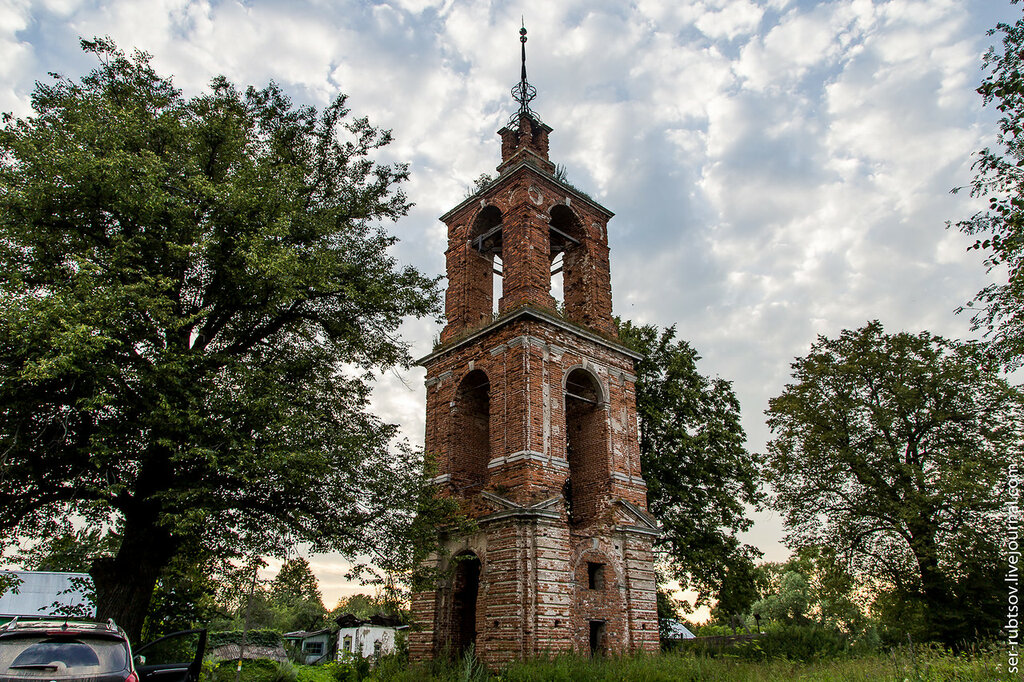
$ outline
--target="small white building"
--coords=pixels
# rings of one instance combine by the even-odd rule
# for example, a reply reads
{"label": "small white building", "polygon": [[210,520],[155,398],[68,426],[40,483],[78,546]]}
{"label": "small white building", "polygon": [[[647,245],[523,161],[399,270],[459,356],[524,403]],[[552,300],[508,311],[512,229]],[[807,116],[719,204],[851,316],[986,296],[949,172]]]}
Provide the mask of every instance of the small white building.
{"label": "small white building", "polygon": [[336,619],[339,629],[337,636],[337,660],[342,660],[346,657],[376,658],[395,652],[398,633],[408,628],[407,624],[402,626],[397,619],[386,616],[373,616],[368,620],[362,620],[350,614],[344,614]]}
{"label": "small white building", "polygon": [[0,593],[0,624],[16,617],[95,617],[95,605],[91,596],[94,588],[92,577],[84,573],[29,571],[0,571],[4,578],[13,578],[14,588]]}

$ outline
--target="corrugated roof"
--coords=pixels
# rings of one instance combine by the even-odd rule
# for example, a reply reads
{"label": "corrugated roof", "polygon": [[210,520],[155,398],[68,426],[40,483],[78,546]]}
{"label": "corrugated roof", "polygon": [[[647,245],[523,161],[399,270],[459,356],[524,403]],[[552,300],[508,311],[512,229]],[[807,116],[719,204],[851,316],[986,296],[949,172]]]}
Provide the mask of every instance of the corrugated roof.
{"label": "corrugated roof", "polygon": [[15,617],[66,616],[95,617],[95,606],[88,594],[93,591],[93,582],[90,575],[83,573],[16,571],[0,571],[2,574],[12,575],[21,580],[16,593],[12,588],[0,596],[0,617]]}

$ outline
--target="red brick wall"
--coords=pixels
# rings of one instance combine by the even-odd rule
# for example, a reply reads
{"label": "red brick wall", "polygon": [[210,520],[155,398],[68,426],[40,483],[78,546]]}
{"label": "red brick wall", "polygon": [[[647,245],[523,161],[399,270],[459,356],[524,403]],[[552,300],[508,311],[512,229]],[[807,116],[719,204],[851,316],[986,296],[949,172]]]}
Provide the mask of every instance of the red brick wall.
{"label": "red brick wall", "polygon": [[523,158],[529,157],[535,163],[548,173],[554,172],[555,165],[549,161],[549,136],[551,128],[531,117],[520,115],[518,119],[518,124],[515,128],[504,127],[499,132],[501,139],[502,164],[498,167],[501,170]]}
{"label": "red brick wall", "polygon": [[539,169],[526,164],[502,177],[483,192],[444,217],[448,227],[446,318],[448,322],[440,338],[445,344],[491,321],[492,259],[481,257],[469,243],[479,233],[475,226],[481,213],[493,206],[501,212],[503,227],[503,294],[498,313],[509,312],[523,305],[532,305],[545,309],[554,309],[555,302],[550,293],[551,261],[549,230],[552,209],[559,206],[571,212],[580,243],[565,252],[563,280],[565,318],[604,335],[614,337],[607,228],[611,214],[596,204],[590,203]]}
{"label": "red brick wall", "polygon": [[451,440],[451,461],[450,470],[453,485],[464,491],[479,490],[486,483],[491,452],[489,435],[490,423],[490,388],[487,375],[480,370],[474,370],[465,375],[456,392],[454,404],[451,410],[451,430],[459,436]]}
{"label": "red brick wall", "polygon": [[[502,174],[497,181],[443,217],[449,233],[446,324],[440,349],[421,361],[427,368],[426,451],[436,464],[440,493],[458,498],[480,529],[469,536],[445,539],[443,552],[427,563],[440,569],[438,583],[413,595],[414,630],[410,635],[410,655],[415,659],[429,658],[465,644],[465,572],[447,557],[472,554],[481,561],[474,613],[476,654],[492,665],[524,657],[570,651],[590,653],[590,622],[602,622],[608,652],[658,651],[658,637],[652,545],[655,532],[646,514],[646,489],[640,469],[632,354],[617,343],[613,321],[606,225],[612,214],[555,179],[548,158],[548,127],[528,119],[515,130],[502,129]],[[492,322],[492,254],[481,256],[471,241],[500,222],[504,279],[498,319]],[[566,248],[564,259],[564,315],[557,312],[550,292],[551,226],[571,235],[579,243]],[[605,578],[599,590],[588,587],[587,563],[603,563]],[[567,380],[573,391],[594,401],[566,399]],[[486,393],[466,390],[487,381]]]}
{"label": "red brick wall", "polygon": [[[477,654],[490,664],[556,651],[589,652],[589,621],[604,620],[610,651],[657,650],[658,644],[651,537],[628,533],[615,519],[616,499],[623,499],[645,509],[647,492],[640,473],[631,357],[613,342],[552,323],[541,314],[521,312],[427,360],[427,450],[436,456],[444,492],[464,498],[471,515],[482,518],[480,532],[470,538],[451,540],[449,553],[471,550],[481,558],[482,567],[477,609]],[[461,489],[459,455],[467,439],[458,417],[458,388],[468,375],[486,376],[490,389],[488,430],[491,458],[485,490],[525,507],[554,498],[555,519],[537,520],[514,516],[489,521],[484,517],[499,510],[481,498],[479,488]],[[410,636],[411,655],[420,658],[432,656],[457,639],[450,598],[452,587],[441,584],[438,589],[415,595],[414,617],[427,628]],[[571,468],[566,453],[566,429],[574,420],[566,414],[565,383],[570,372],[584,372],[596,382],[601,404],[589,407],[581,426],[587,433],[579,441],[587,456]],[[593,556],[595,542],[614,577],[605,594],[586,590],[586,556]],[[572,525],[561,493],[576,480],[589,492],[585,524]]]}

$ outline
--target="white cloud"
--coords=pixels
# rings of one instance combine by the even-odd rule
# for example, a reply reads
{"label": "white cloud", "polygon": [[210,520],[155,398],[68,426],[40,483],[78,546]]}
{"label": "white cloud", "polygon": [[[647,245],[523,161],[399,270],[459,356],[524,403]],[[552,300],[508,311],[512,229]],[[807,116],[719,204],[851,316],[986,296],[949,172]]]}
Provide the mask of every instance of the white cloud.
{"label": "white cloud", "polygon": [[823,10],[809,15],[794,10],[787,15],[762,38],[754,38],[743,47],[740,58],[735,67],[737,74],[745,80],[745,86],[755,90],[762,90],[770,86],[784,87],[803,76],[811,66],[825,65],[834,59],[842,44]]}
{"label": "white cloud", "polygon": [[0,5],[0,82],[5,83],[0,89],[0,111],[23,115],[28,113],[27,94],[32,81],[18,83],[18,77],[27,71],[32,61],[32,46],[18,38],[18,34],[27,28],[30,18],[29,2],[11,2],[5,5]]}
{"label": "white cloud", "polygon": [[723,38],[731,40],[741,34],[748,34],[757,27],[764,12],[763,8],[747,0],[724,3],[720,10],[707,12],[698,17],[693,24],[709,37],[714,39]]}
{"label": "white cloud", "polygon": [[[322,105],[343,90],[354,113],[393,130],[396,140],[383,157],[411,162],[413,177],[407,189],[417,207],[393,228],[403,240],[394,253],[434,274],[444,270],[445,233],[436,217],[463,199],[463,190],[482,172],[493,172],[499,153],[496,131],[513,111],[508,89],[519,79],[519,17],[526,15],[529,79],[540,90],[534,108],[552,127],[552,160],[567,165],[573,181],[618,214],[609,225],[615,312],[633,319],[673,325],[701,351],[703,370],[735,381],[752,450],[760,450],[768,436],[761,413],[787,380],[791,358],[805,353],[817,333],[832,335],[878,316],[889,328],[923,329],[955,336],[967,334],[967,321],[951,312],[979,289],[986,277],[961,234],[944,230],[944,222],[973,214],[975,202],[947,190],[970,179],[970,153],[991,140],[993,113],[980,111],[975,85],[987,27],[1018,16],[1019,8],[1003,3],[964,3],[953,0],[650,0],[526,1],[521,7],[481,0],[299,1],[74,0],[42,2],[9,0],[0,7],[0,109],[25,113],[33,81],[51,70],[78,76],[93,65],[77,51],[77,36],[112,35],[123,47],[140,46],[191,95],[220,72],[242,85],[277,80],[298,102]],[[389,374],[374,391],[373,406],[418,444],[422,441],[424,400],[420,374],[409,372],[404,383]],[[418,355],[430,351],[432,323],[415,322],[403,328]],[[778,551],[778,520],[761,520],[750,539]]]}

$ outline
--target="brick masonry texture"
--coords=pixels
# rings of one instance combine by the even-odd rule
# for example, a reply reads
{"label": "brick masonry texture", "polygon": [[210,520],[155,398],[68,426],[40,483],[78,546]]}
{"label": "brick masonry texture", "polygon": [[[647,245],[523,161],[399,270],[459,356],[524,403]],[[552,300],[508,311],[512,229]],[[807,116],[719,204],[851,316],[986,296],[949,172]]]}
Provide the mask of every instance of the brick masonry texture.
{"label": "brick masonry texture", "polygon": [[[448,226],[446,317],[440,348],[420,362],[426,366],[426,450],[437,466],[439,494],[456,497],[478,528],[468,538],[442,535],[443,553],[429,561],[440,577],[435,588],[414,593],[412,606],[417,627],[410,635],[410,655],[422,660],[474,644],[477,656],[490,665],[548,653],[658,651],[658,638],[652,544],[659,531],[646,510],[646,488],[640,470],[633,364],[636,356],[617,342],[612,315],[607,228],[610,212],[553,176],[554,167],[547,158],[549,128],[524,116],[517,130],[503,129],[500,178],[441,218]],[[560,310],[550,291],[553,251],[562,251],[564,301]],[[503,268],[502,294],[495,316],[492,289],[497,256]]]}

